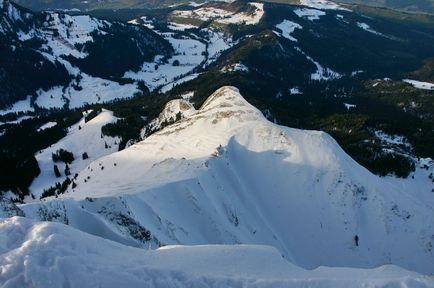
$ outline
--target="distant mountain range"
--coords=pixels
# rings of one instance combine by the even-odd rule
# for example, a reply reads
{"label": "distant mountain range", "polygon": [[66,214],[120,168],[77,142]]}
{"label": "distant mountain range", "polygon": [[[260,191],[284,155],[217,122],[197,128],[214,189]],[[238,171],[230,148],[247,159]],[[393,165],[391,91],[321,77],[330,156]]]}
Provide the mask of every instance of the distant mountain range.
{"label": "distant mountain range", "polygon": [[[79,9],[83,10],[104,9],[140,8],[159,8],[171,5],[182,4],[187,4],[190,2],[196,2],[201,3],[209,1],[168,0],[90,0],[86,1],[74,0],[17,0],[18,3],[30,9],[39,11],[49,9]],[[414,12],[434,13],[434,0],[352,0],[338,0],[339,3],[358,4],[395,9]],[[264,2],[276,2],[294,4],[300,4],[303,0],[270,0]]]}

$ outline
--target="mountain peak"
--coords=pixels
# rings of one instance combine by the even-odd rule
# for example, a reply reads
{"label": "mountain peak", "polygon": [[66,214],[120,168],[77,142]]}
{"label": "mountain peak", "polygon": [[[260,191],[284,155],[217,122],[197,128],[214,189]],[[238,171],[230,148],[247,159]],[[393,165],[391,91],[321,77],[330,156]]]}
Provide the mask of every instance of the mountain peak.
{"label": "mountain peak", "polygon": [[236,87],[230,86],[223,86],[217,90],[206,100],[198,111],[193,117],[194,118],[204,116],[212,120],[211,123],[215,125],[223,119],[234,119],[238,122],[252,121],[256,120],[265,119],[260,111],[245,100]]}

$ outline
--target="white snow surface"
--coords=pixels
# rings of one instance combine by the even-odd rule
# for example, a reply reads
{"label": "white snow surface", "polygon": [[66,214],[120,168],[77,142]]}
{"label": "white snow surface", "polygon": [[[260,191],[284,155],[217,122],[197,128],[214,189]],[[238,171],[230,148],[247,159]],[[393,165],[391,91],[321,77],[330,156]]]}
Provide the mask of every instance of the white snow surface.
{"label": "white snow surface", "polygon": [[5,108],[7,109],[0,110],[0,115],[4,115],[9,113],[24,112],[34,111],[34,109],[35,108],[31,107],[31,96],[28,96],[26,99],[22,100],[19,101],[13,104],[10,108]]}
{"label": "white snow surface", "polygon": [[231,37],[227,35],[222,32],[210,30],[208,30],[208,45],[207,49],[208,53],[208,59],[205,65],[205,66],[217,60],[217,59],[221,54],[224,51],[235,45],[235,44]]}
{"label": "white snow surface", "polygon": [[138,19],[134,19],[127,22],[130,24],[137,25],[141,25],[150,29],[154,29],[155,27],[152,20],[148,19],[147,18],[146,16],[142,16],[141,18],[140,16],[140,22]]}
{"label": "white snow surface", "polygon": [[353,108],[356,108],[357,106],[358,105],[347,103],[343,103],[345,107],[348,111]]}
{"label": "white snow surface", "polygon": [[136,84],[122,84],[109,80],[90,76],[84,73],[80,73],[81,76],[80,85],[82,89],[77,90],[74,86],[74,82],[71,82],[68,87],[57,86],[53,87],[47,91],[40,89],[36,92],[38,96],[35,102],[38,106],[46,108],[63,108],[65,105],[72,109],[82,107],[83,105],[107,102],[113,101],[119,99],[133,98],[134,94],[140,92]]}
{"label": "white snow surface", "polygon": [[[124,74],[124,78],[128,78],[136,80],[143,80],[150,90],[154,90],[159,87],[166,85],[188,75],[191,71],[205,60],[203,54],[206,50],[206,45],[195,39],[184,36],[177,38],[174,37],[175,33],[161,33],[161,35],[169,41],[177,53],[167,61],[169,62],[167,63],[162,62],[162,56],[157,56],[153,62],[145,62],[139,72],[135,72],[129,71]],[[179,61],[179,66],[174,66],[173,64],[175,60]]]}
{"label": "white snow surface", "polygon": [[289,91],[291,95],[298,95],[303,94],[302,90],[298,87],[294,87],[289,90]]}
{"label": "white snow surface", "polygon": [[18,124],[25,120],[34,118],[34,116],[26,115],[18,117],[16,120],[10,121],[0,122],[0,124]]}
{"label": "white snow surface", "polygon": [[218,22],[226,24],[235,24],[254,25],[258,23],[260,21],[264,14],[263,3],[251,2],[250,5],[255,8],[253,13],[249,12],[246,12],[236,13],[227,18],[224,18],[220,20],[218,20]]}
{"label": "white snow surface", "polygon": [[338,288],[357,287],[422,287],[432,287],[433,280],[416,273],[407,271],[398,267],[389,265],[370,270],[342,268],[330,268],[322,267],[312,271],[304,270],[284,260],[275,248],[255,245],[230,245],[169,246],[154,250],[147,250],[130,247],[81,232],[63,224],[33,221],[22,217],[0,219],[0,286],[5,287],[131,287],[306,287]]}
{"label": "white snow surface", "polygon": [[402,145],[410,146],[405,136],[399,135],[392,135],[388,134],[381,130],[375,130],[374,133],[375,136],[380,140],[384,142],[389,144]]}
{"label": "white snow surface", "polygon": [[[144,80],[147,87],[151,90],[156,90],[158,87],[163,93],[168,91],[177,85],[195,78],[200,75],[192,71],[202,63],[204,67],[215,61],[221,54],[225,50],[231,47],[235,44],[232,40],[231,36],[229,36],[220,31],[209,29],[202,29],[204,37],[202,40],[207,42],[207,45],[200,41],[194,37],[179,34],[175,32],[163,33],[155,31],[161,35],[170,42],[176,52],[165,64],[162,56],[156,56],[153,62],[145,62],[139,72],[128,71],[124,74],[124,78],[128,78],[136,80]],[[180,61],[178,66],[173,65],[174,61]],[[207,50],[208,59],[204,55]]]}
{"label": "white snow surface", "polygon": [[386,37],[386,35],[384,35],[384,34],[377,31],[373,29],[372,28],[371,26],[366,23],[361,22],[357,22],[357,26],[362,29],[370,33],[381,36]]}
{"label": "white snow surface", "polygon": [[[95,32],[100,34],[104,32],[99,29],[110,26],[109,22],[104,21],[85,15],[71,16],[67,14],[61,14],[52,12],[45,14],[44,29],[31,29],[26,33],[22,31],[18,33],[18,37],[22,41],[34,38],[36,36],[44,39],[48,42],[43,45],[42,51],[47,52],[57,57],[71,55],[77,58],[83,58],[87,56],[87,53],[82,52],[75,48],[75,44],[82,44],[93,41],[91,33]],[[58,31],[55,35],[53,31]]]}
{"label": "white snow surface", "polygon": [[[136,84],[129,84],[121,85],[116,82],[88,75],[80,72],[80,70],[65,59],[65,56],[72,56],[76,58],[85,58],[88,54],[77,48],[77,44],[83,44],[94,41],[93,34],[106,35],[105,30],[113,24],[109,22],[86,15],[80,15],[72,16],[67,14],[54,12],[44,12],[39,16],[42,23],[42,27],[34,27],[27,24],[18,26],[28,18],[35,17],[33,14],[23,13],[10,4],[9,11],[9,18],[13,19],[17,22],[14,26],[21,27],[28,27],[27,31],[19,30],[11,30],[11,32],[16,33],[20,41],[24,41],[37,38],[44,43],[41,48],[37,51],[48,60],[54,63],[58,61],[65,66],[70,75],[75,76],[81,76],[80,80],[76,80],[72,82],[66,87],[57,86],[49,88],[47,92],[42,89],[35,91],[37,96],[35,103],[40,106],[46,108],[62,108],[66,106],[70,108],[77,108],[87,104],[109,102],[118,99],[132,98],[139,91]],[[18,102],[11,108],[0,113],[4,113],[18,111],[32,111],[34,110],[30,103],[30,95],[28,99]],[[4,32],[5,27],[0,27],[0,33]],[[83,89],[77,89],[73,86],[78,86]]]}
{"label": "white snow surface", "polygon": [[[387,264],[393,264],[422,273],[434,273],[433,237],[434,223],[434,197],[428,197],[429,191],[417,191],[412,187],[377,177],[351,159],[330,136],[322,132],[292,129],[271,123],[255,108],[245,101],[235,87],[223,87],[210,96],[201,108],[142,141],[122,151],[100,158],[81,171],[77,179],[78,186],[73,190],[69,188],[67,193],[46,202],[20,205],[27,217],[41,219],[41,211],[51,211],[51,220],[63,222],[89,233],[133,246],[144,247],[166,244],[257,244],[274,246],[288,261],[305,268],[314,268],[322,265],[371,268]],[[133,237],[129,228],[118,224],[115,215],[131,215],[135,223],[151,231],[154,240],[144,241]],[[359,236],[359,246],[355,245],[354,236]]]}
{"label": "white snow surface", "polygon": [[351,11],[351,10],[344,8],[338,4],[334,2],[326,0],[299,0],[300,4],[305,6],[317,9],[324,10],[342,10]]}
{"label": "white snow surface", "polygon": [[67,55],[71,55],[77,58],[83,58],[87,56],[87,54],[79,51],[73,47],[77,44],[83,44],[87,42],[93,42],[92,32],[102,33],[99,29],[110,25],[108,22],[102,21],[87,15],[75,16],[70,16],[66,14],[51,13],[51,18],[47,17],[46,36],[51,36],[52,32],[48,29],[53,28],[58,30],[58,36],[54,37],[46,37],[48,41],[47,47],[53,48],[53,54],[56,56]]}
{"label": "white snow surface", "polygon": [[213,20],[219,23],[226,24],[232,24],[255,25],[260,21],[264,14],[263,3],[253,2],[248,3],[253,9],[253,11],[248,11],[234,12],[219,8],[213,7],[201,7],[197,9],[191,10],[176,10],[172,12],[172,16],[174,17],[192,19],[197,19],[203,21]]}
{"label": "white snow surface", "polygon": [[182,83],[190,81],[196,78],[201,74],[199,73],[192,73],[194,74],[189,74],[183,77],[168,84],[164,86],[160,89],[160,92],[165,93],[169,91],[178,85],[182,84]]}
{"label": "white snow surface", "polygon": [[410,84],[416,88],[426,90],[434,90],[434,83],[424,82],[415,80],[407,79],[405,79],[401,80],[406,83]]}
{"label": "white snow surface", "polygon": [[38,132],[54,127],[57,125],[57,122],[53,122],[51,121],[49,122],[48,122],[44,124],[37,129]]}
{"label": "white snow surface", "polygon": [[191,24],[184,24],[172,22],[170,24],[169,22],[168,28],[172,30],[179,31],[183,31],[187,29],[190,29],[197,28],[199,27]]}
{"label": "white snow surface", "polygon": [[327,67],[323,67],[323,66],[308,55],[298,47],[294,47],[295,49],[301,53],[310,61],[315,65],[317,70],[313,73],[311,75],[311,79],[317,81],[327,81],[341,78],[342,76],[343,75]]}
{"label": "white snow surface", "polygon": [[302,8],[300,9],[296,9],[295,8],[294,13],[301,18],[306,18],[311,21],[318,20],[320,19],[320,17],[325,15],[327,14],[323,11],[315,9]]}
{"label": "white snow surface", "polygon": [[275,26],[277,28],[281,30],[282,31],[281,33],[276,31],[274,31],[275,34],[279,36],[282,36],[292,41],[297,42],[298,40],[292,36],[291,35],[295,30],[296,29],[302,29],[302,26],[297,23],[287,20],[283,20],[283,21]]}
{"label": "white snow surface", "polygon": [[182,99],[189,101],[190,101],[190,100],[194,95],[194,91],[189,91],[191,92],[187,92],[181,95],[180,95]]}
{"label": "white snow surface", "polygon": [[[64,162],[58,162],[54,163],[51,155],[61,148],[73,153],[74,157],[74,161],[68,165],[70,169],[71,174],[70,178],[82,170],[93,161],[101,157],[112,153],[118,151],[118,144],[121,139],[105,136],[101,137],[101,127],[108,123],[112,123],[117,121],[112,112],[104,109],[98,116],[85,123],[85,116],[76,124],[70,127],[67,135],[58,142],[47,148],[36,153],[35,157],[41,170],[39,176],[35,178],[29,189],[38,200],[42,192],[57,182],[61,183],[66,179],[66,175],[64,174],[65,166]],[[56,179],[53,168],[54,164],[58,166],[62,176]],[[84,160],[81,158],[84,152],[88,153],[89,158]],[[32,201],[30,196],[28,201]]]}

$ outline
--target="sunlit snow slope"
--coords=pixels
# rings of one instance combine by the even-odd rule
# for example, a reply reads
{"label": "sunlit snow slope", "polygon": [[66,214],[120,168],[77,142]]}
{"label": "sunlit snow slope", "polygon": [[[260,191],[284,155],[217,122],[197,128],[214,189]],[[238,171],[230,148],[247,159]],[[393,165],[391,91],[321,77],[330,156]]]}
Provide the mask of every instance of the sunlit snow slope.
{"label": "sunlit snow slope", "polygon": [[[423,273],[434,273],[434,237],[433,200],[425,197],[420,200],[420,191],[408,191],[372,174],[350,158],[328,134],[322,132],[291,129],[271,123],[255,108],[245,101],[236,88],[223,86],[210,97],[197,112],[189,110],[183,119],[123,151],[98,159],[78,174],[76,189],[69,188],[68,193],[46,202],[19,206],[28,217],[63,222],[93,234],[131,245],[144,247],[165,244],[262,244],[274,246],[288,260],[305,268],[321,266],[374,267],[386,264],[392,264]],[[152,238],[144,237],[143,231],[151,231]],[[356,235],[360,238],[357,247],[354,239]]]}
{"label": "sunlit snow slope", "polygon": [[[38,162],[41,172],[34,180],[30,188],[31,193],[38,199],[44,191],[57,182],[61,183],[69,176],[64,174],[66,164],[60,161],[53,163],[52,154],[57,152],[60,149],[65,149],[74,154],[74,161],[68,165],[70,170],[69,178],[73,178],[75,174],[79,172],[94,160],[118,150],[118,145],[120,139],[103,135],[101,129],[105,124],[116,122],[117,118],[113,116],[113,112],[104,109],[100,114],[86,123],[85,116],[76,124],[69,128],[67,136],[44,150],[37,152],[35,156]],[[56,178],[53,167],[54,164],[58,166],[61,176]],[[85,152],[88,159],[82,159]],[[26,201],[33,201],[29,195]]]}

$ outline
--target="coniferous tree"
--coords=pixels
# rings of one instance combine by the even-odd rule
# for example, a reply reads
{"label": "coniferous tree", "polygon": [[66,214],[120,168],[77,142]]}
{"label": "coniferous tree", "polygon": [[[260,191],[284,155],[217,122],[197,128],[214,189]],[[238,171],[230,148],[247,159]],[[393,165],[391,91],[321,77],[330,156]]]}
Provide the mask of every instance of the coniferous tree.
{"label": "coniferous tree", "polygon": [[70,169],[67,163],[64,171],[65,175],[65,176],[69,176],[70,174]]}
{"label": "coniferous tree", "polygon": [[59,170],[57,165],[54,165],[53,169],[54,169],[55,176],[58,178],[61,177],[61,174]]}

